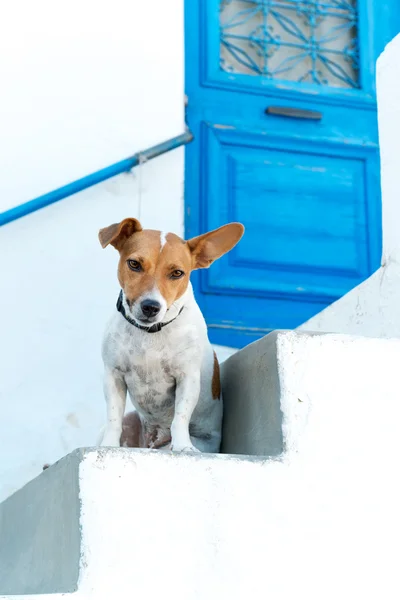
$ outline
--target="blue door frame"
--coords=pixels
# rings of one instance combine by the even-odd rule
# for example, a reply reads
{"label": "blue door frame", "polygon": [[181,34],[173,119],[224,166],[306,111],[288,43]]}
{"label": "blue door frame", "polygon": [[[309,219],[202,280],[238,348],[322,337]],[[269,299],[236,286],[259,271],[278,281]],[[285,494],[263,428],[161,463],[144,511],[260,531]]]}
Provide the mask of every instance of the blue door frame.
{"label": "blue door frame", "polygon": [[[276,328],[294,328],[327,306],[366,278],[379,266],[381,247],[381,211],[375,81],[375,61],[385,45],[400,29],[400,3],[394,0],[377,3],[372,0],[359,0],[356,14],[352,0],[311,0],[307,3],[294,0],[187,0],[185,14],[187,120],[196,140],[186,148],[185,181],[185,226],[187,239],[233,220],[240,220],[246,227],[245,236],[237,247],[209,269],[193,274],[194,291],[208,323],[210,339],[215,343],[241,347]],[[307,75],[309,82],[281,79],[263,66],[269,59],[267,44],[263,46],[264,56],[254,54],[254,45],[260,44],[260,35],[274,37],[266,16],[279,26],[284,35],[275,39],[277,55],[286,43],[288,53],[295,46],[311,52],[317,36],[306,40],[295,19],[311,19],[310,10],[325,11],[320,21],[341,10],[356,33],[353,46],[321,52],[323,68],[332,81],[324,83],[314,61]],[[243,34],[243,27],[258,16],[264,16],[264,29]],[[293,63],[290,54],[280,72],[287,73]],[[221,55],[233,60],[234,69],[225,68]],[[343,69],[350,60],[355,66],[353,71]],[[231,11],[225,23],[223,14],[227,7]],[[345,54],[347,63],[339,64]]]}

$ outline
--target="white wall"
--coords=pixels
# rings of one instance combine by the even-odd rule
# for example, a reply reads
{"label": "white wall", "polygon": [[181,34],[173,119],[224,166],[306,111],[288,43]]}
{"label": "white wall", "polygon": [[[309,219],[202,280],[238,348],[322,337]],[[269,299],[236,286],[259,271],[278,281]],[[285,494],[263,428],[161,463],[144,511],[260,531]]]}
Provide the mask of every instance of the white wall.
{"label": "white wall", "polygon": [[183,132],[183,0],[140,2],[132,0],[69,0],[65,2],[50,0],[22,0],[3,3],[1,12],[0,57],[1,94],[0,99],[0,211],[29,200],[122,159],[138,151]]}
{"label": "white wall", "polygon": [[377,70],[378,119],[379,129],[381,161],[383,248],[381,266],[371,277],[320,313],[302,325],[299,329],[316,331],[337,332],[376,337],[400,337],[400,201],[400,154],[399,150],[400,130],[400,34],[387,47],[378,60]]}
{"label": "white wall", "polygon": [[[142,191],[142,221],[145,226],[183,233],[183,148],[151,161],[129,174],[124,174],[0,228],[0,408],[0,500],[40,472],[43,463],[54,461],[76,447],[94,444],[105,414],[102,390],[101,337],[107,318],[114,308],[119,289],[116,277],[117,254],[112,247],[102,251],[97,239],[98,229],[125,217],[138,215],[139,187]],[[2,11],[2,32],[0,36],[0,132],[0,212],[183,132],[183,0],[142,2],[124,0],[57,3],[41,0],[10,3]]]}

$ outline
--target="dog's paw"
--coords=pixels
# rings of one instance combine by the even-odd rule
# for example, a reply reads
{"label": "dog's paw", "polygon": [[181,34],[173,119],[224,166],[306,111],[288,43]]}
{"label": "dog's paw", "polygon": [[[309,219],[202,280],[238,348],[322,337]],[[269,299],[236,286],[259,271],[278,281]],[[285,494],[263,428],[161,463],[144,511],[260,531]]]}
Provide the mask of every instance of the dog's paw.
{"label": "dog's paw", "polygon": [[171,451],[175,453],[200,453],[200,451],[191,444],[187,445],[171,444]]}

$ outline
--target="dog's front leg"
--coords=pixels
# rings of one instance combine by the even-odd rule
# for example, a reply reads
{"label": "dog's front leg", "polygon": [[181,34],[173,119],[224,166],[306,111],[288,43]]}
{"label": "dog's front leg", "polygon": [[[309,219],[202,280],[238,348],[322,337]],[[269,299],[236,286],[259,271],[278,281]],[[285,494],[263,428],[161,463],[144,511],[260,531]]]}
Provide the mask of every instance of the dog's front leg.
{"label": "dog's front leg", "polygon": [[104,391],[107,407],[107,422],[101,446],[119,447],[122,430],[122,423],[125,411],[127,387],[122,375],[114,369],[106,369],[104,377]]}
{"label": "dog's front leg", "polygon": [[181,379],[177,381],[175,396],[175,411],[173,420],[171,426],[171,450],[177,452],[199,452],[192,444],[189,433],[189,425],[192,414],[198,402],[200,391],[200,370],[197,371],[183,375]]}

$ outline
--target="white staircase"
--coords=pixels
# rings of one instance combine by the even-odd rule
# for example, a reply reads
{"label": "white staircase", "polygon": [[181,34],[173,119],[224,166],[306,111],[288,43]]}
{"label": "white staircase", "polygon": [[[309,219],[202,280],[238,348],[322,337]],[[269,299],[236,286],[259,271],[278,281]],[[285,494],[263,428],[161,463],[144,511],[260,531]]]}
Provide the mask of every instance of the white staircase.
{"label": "white staircase", "polygon": [[275,599],[399,598],[400,589],[397,546],[400,535],[398,469],[400,458],[399,430],[400,412],[397,370],[400,363],[400,341],[287,332],[276,332],[232,356],[223,366],[226,409],[224,450],[244,455],[173,455],[152,451],[85,449],[70,454],[0,505],[0,593],[52,597],[100,599],[159,596],[166,600],[212,600],[269,597]]}

